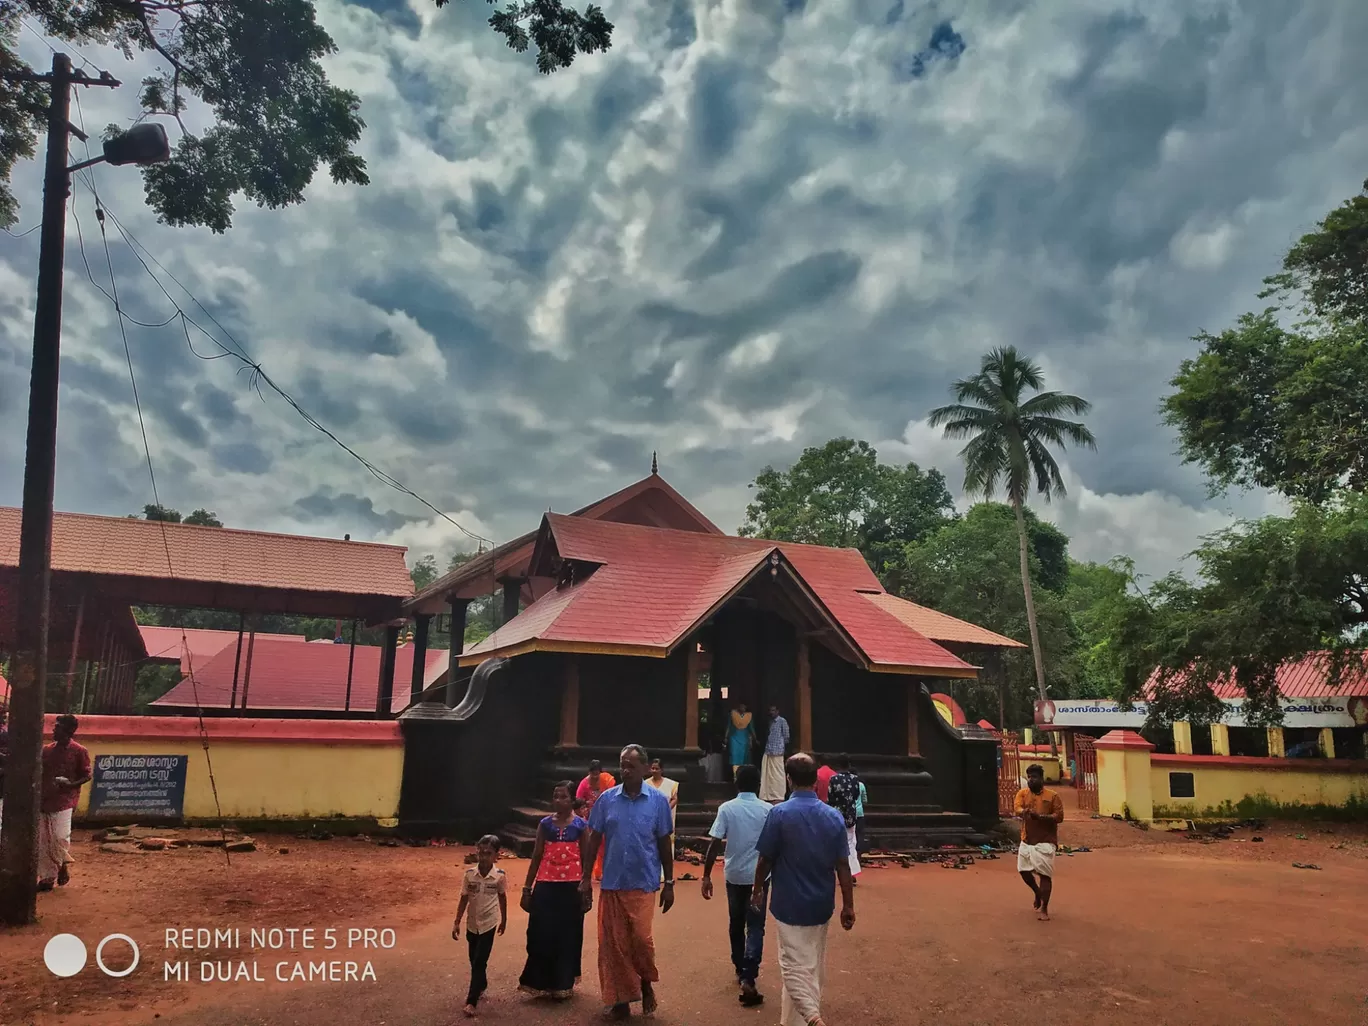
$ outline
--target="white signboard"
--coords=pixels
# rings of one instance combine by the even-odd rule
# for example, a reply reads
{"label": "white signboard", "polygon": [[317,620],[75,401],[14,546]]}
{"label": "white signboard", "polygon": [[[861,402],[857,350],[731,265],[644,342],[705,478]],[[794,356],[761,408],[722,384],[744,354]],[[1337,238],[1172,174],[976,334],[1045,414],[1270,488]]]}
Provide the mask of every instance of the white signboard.
{"label": "white signboard", "polygon": [[[1138,728],[1143,725],[1149,710],[1147,702],[1136,702],[1130,711],[1123,712],[1114,700],[1058,700],[1035,703],[1035,724],[1039,727],[1062,727]],[[1360,696],[1283,698],[1281,702],[1283,713],[1283,727],[1368,727],[1368,698]],[[1228,699],[1222,701],[1227,710],[1222,722],[1230,726],[1242,727],[1247,725],[1243,715],[1244,699]]]}

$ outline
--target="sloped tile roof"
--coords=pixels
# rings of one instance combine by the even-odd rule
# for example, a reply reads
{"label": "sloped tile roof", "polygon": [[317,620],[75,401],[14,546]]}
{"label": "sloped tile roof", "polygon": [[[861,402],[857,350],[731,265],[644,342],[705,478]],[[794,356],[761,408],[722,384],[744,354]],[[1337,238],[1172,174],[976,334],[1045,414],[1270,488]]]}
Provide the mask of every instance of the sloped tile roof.
{"label": "sloped tile roof", "polygon": [[955,643],[985,647],[1026,648],[1024,644],[976,625],[887,593],[865,594],[866,599],[895,617],[901,622],[936,642]]}
{"label": "sloped tile roof", "polygon": [[[179,661],[182,674],[188,673],[191,667],[201,668],[226,648],[233,647],[236,655],[237,631],[140,625],[138,629],[146,648],[150,660]],[[258,633],[256,637],[258,644],[263,640],[274,640],[300,642],[306,641],[305,635],[291,635]],[[245,647],[248,635],[244,633],[243,638]]]}
{"label": "sloped tile roof", "polygon": [[[1278,669],[1276,679],[1280,693],[1286,698],[1305,698],[1351,696],[1368,696],[1368,669],[1350,664],[1344,669],[1339,687],[1331,687],[1327,680],[1328,662],[1326,653],[1315,653],[1298,660],[1287,662]],[[1224,699],[1244,698],[1244,690],[1231,679],[1223,679],[1212,688],[1217,698]],[[1146,686],[1147,693],[1151,690],[1157,678],[1157,672]]]}
{"label": "sloped tile roof", "polygon": [[558,643],[666,653],[777,550],[874,668],[937,671],[954,676],[973,676],[973,668],[868,600],[865,593],[883,590],[858,551],[666,529],[548,514],[543,522],[561,559],[598,566],[587,578],[548,594],[465,654],[463,661],[538,643],[553,649]]}
{"label": "sloped tile roof", "polygon": [[[348,644],[307,644],[258,636],[253,650],[247,704],[250,711],[344,711],[350,646]],[[236,651],[236,645],[227,647],[195,671],[194,684],[187,678],[151,704],[155,708],[195,708],[197,691],[200,708],[230,708]],[[358,645],[355,650],[350,708],[354,711],[375,710],[382,648]],[[391,710],[397,713],[409,705],[415,645],[398,648]],[[448,651],[430,648],[427,653],[424,686],[431,686],[447,667]],[[244,645],[242,670],[238,673],[237,706],[242,706],[247,651]]]}
{"label": "sloped tile roof", "polygon": [[[273,589],[408,598],[414,591],[401,546],[111,517],[57,512],[53,521],[52,570],[113,576],[182,580]],[[0,506],[0,566],[18,566],[20,509]]]}

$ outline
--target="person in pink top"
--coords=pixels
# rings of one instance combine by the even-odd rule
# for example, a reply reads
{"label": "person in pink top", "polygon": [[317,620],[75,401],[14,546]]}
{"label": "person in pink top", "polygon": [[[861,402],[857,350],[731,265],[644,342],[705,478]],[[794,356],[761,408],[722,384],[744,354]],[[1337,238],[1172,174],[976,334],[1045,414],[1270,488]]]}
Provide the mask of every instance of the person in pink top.
{"label": "person in pink top", "polygon": [[[616,785],[616,779],[611,774],[602,771],[602,765],[600,760],[595,759],[590,762],[588,775],[580,781],[576,794],[576,800],[583,806],[577,811],[587,823],[593,807],[600,795]],[[600,848],[596,861],[593,875],[595,880],[602,880],[604,850]]]}
{"label": "person in pink top", "polygon": [[571,997],[580,975],[585,908],[578,888],[582,875],[583,848],[587,839],[587,821],[574,813],[570,780],[555,784],[552,798],[553,814],[541,820],[519,906],[529,914],[526,945],[527,957],[518,988],[528,994],[561,1000]]}
{"label": "person in pink top", "polygon": [[73,811],[78,807],[81,787],[92,778],[91,758],[87,749],[73,740],[78,728],[78,719],[73,715],[65,714],[57,717],[53,730],[53,741],[42,748],[41,799],[38,840],[39,891],[51,891],[55,885],[66,885],[69,879],[71,824]]}
{"label": "person in pink top", "polygon": [[828,802],[830,780],[836,775],[836,770],[828,764],[823,763],[817,771],[817,778],[815,788],[816,795],[824,803]]}

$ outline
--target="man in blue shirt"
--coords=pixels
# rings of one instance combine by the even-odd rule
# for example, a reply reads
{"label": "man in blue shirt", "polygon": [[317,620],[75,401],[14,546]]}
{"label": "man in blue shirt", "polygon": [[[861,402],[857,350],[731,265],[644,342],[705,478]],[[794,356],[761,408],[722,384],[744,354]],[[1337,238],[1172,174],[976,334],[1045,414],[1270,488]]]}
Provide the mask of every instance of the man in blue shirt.
{"label": "man in blue shirt", "polygon": [[785,758],[791,737],[789,725],[778,709],[777,705],[771,704],[769,710],[771,722],[762,760],[762,779],[759,797],[763,800],[773,803],[783,802],[785,795]]}
{"label": "man in blue shirt", "polygon": [[824,958],[829,922],[835,908],[835,882],[839,880],[843,902],[839,920],[846,931],[855,924],[854,895],[848,855],[848,840],[843,816],[818,798],[815,792],[817,764],[809,754],[799,752],[788,759],[786,769],[793,796],[771,810],[757,843],[758,861],[751,898],[753,908],[761,907],[764,900],[763,882],[768,879],[772,885],[770,910],[776,920],[782,988],[781,1026],[824,1026],[820,1006],[824,972]]}
{"label": "man in blue shirt", "polygon": [[749,1008],[764,1002],[755,985],[762,957],[765,920],[765,903],[763,895],[759,908],[751,908],[750,901],[758,855],[756,844],[772,807],[757,796],[760,780],[759,768],[742,763],[736,770],[737,797],[722,804],[709,832],[711,839],[705,858],[701,891],[704,900],[710,900],[713,894],[711,875],[719,851],[725,841],[724,879],[728,903],[731,955],[741,989],[740,1003]]}
{"label": "man in blue shirt", "polygon": [[649,758],[640,745],[627,745],[620,754],[621,783],[601,793],[590,814],[588,840],[582,863],[581,895],[587,912],[592,903],[592,870],[601,845],[604,853],[599,905],[598,934],[600,986],[611,1018],[628,1019],[632,1002],[641,1001],[643,1015],[653,1015],[657,1006],[652,984],[658,980],[652,932],[655,892],[660,889],[659,908],[666,914],[674,903],[673,879],[672,818],[668,800],[659,790],[642,786]]}

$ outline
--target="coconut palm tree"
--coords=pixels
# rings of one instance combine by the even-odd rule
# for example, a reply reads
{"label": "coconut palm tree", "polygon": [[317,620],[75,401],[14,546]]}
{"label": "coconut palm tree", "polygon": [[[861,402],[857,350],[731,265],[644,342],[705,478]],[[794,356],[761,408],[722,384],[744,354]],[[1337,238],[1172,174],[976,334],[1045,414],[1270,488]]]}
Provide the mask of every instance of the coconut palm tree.
{"label": "coconut palm tree", "polygon": [[965,493],[992,498],[1001,486],[1014,511],[1019,534],[1021,575],[1040,700],[1047,700],[1042,654],[1029,572],[1028,539],[1024,508],[1031,486],[1048,501],[1052,496],[1065,494],[1065,486],[1050,446],[1064,448],[1068,443],[1095,448],[1095,438],[1083,423],[1062,419],[1062,415],[1083,415],[1092,404],[1077,396],[1043,389],[1043,376],[1039,366],[1010,346],[993,349],[982,358],[979,372],[954,383],[952,390],[957,403],[932,410],[928,424],[944,428],[945,438],[970,439],[960,453],[965,465]]}

